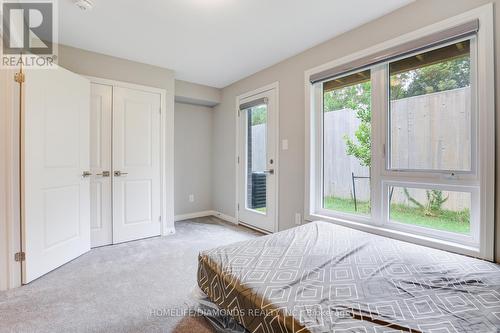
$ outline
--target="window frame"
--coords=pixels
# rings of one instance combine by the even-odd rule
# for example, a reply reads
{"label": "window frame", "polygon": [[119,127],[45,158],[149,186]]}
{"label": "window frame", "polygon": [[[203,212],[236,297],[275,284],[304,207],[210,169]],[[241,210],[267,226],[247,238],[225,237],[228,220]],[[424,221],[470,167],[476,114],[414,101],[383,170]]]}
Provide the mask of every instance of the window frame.
{"label": "window frame", "polygon": [[[311,221],[320,219],[393,238],[409,241],[419,244],[492,260],[493,256],[494,231],[494,188],[495,162],[494,158],[495,142],[494,74],[492,70],[494,64],[493,39],[493,13],[491,3],[448,19],[312,69],[305,72],[306,143],[305,174],[305,219]],[[405,170],[389,169],[390,147],[389,116],[389,70],[388,63],[371,66],[372,96],[372,124],[371,207],[371,216],[366,216],[332,211],[322,208],[323,204],[323,110],[322,83],[310,84],[309,77],[313,74],[344,64],[385,49],[466,22],[472,19],[479,19],[480,29],[475,37],[462,38],[471,40],[471,125],[473,129],[471,133],[471,171],[427,170]],[[470,236],[390,221],[388,195],[385,191],[392,185],[399,186],[403,185],[415,188],[437,188],[471,193],[471,217]],[[417,52],[417,54],[445,46],[445,42],[432,48]],[[367,70],[366,66],[352,72]],[[345,73],[340,76],[350,75]],[[410,57],[406,55],[400,58]]]}
{"label": "window frame", "polygon": [[470,234],[464,234],[449,232],[442,230],[435,229],[393,221],[390,218],[390,200],[389,195],[384,195],[382,205],[384,220],[384,224],[391,229],[412,233],[416,232],[420,235],[428,237],[434,237],[438,236],[441,240],[455,242],[473,247],[479,244],[479,225],[478,221],[480,208],[479,203],[478,188],[474,187],[459,185],[449,185],[420,182],[416,183],[396,181],[383,181],[382,185],[384,193],[388,193],[391,186],[429,190],[436,189],[446,191],[452,191],[470,193],[471,197],[471,209]]}
{"label": "window frame", "polygon": [[[324,115],[324,110],[323,81],[318,84],[317,95],[314,97],[319,99],[320,103],[318,103],[316,111],[318,113],[316,126],[318,130],[317,145],[317,155],[322,163],[316,163],[317,170],[316,185],[316,197],[319,198],[315,203],[315,211],[324,215],[328,215],[333,211],[324,208],[324,202],[323,198],[324,188]],[[373,212],[368,215],[348,213],[344,212],[336,211],[335,215],[342,218],[355,220],[362,223],[371,223]],[[352,73],[348,73],[342,77],[350,75],[350,74],[360,72],[358,71],[353,71]],[[370,199],[373,191],[370,188]]]}

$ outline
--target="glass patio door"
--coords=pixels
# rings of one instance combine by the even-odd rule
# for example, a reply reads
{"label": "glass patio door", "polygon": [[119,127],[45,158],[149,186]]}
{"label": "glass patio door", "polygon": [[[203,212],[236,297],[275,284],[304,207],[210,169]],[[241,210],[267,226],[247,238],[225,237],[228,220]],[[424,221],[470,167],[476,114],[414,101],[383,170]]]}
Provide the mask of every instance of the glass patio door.
{"label": "glass patio door", "polygon": [[272,89],[240,100],[239,121],[239,174],[238,178],[239,192],[238,204],[239,214],[239,221],[250,226],[270,232],[274,232],[276,228],[276,183],[277,179],[276,150],[276,90]]}

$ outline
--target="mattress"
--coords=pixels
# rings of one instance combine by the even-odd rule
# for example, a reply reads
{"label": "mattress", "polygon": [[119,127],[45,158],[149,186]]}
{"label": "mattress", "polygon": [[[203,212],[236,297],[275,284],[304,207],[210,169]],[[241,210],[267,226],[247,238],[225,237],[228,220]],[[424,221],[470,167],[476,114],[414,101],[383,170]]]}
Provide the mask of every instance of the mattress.
{"label": "mattress", "polygon": [[202,252],[199,256],[198,285],[221,310],[235,319],[251,332],[356,332],[391,333],[396,332],[475,333],[500,332],[500,266],[484,261],[391,239],[324,222],[313,222],[290,230]]}

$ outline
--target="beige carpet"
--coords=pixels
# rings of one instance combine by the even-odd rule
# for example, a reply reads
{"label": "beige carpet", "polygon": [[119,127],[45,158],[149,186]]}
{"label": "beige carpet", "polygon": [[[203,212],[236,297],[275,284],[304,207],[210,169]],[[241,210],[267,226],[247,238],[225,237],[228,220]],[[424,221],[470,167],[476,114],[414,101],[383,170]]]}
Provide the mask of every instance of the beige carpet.
{"label": "beige carpet", "polygon": [[234,242],[250,239],[259,235],[251,230],[226,223],[214,217],[209,217],[175,223],[177,232],[174,236],[153,238],[95,249],[75,260],[31,283],[18,289],[0,293],[0,332],[48,332],[52,333],[63,332],[167,332],[186,333],[197,332],[204,333],[213,331],[204,318],[184,316],[185,311],[196,302],[191,295],[196,284],[197,256],[199,251]]}

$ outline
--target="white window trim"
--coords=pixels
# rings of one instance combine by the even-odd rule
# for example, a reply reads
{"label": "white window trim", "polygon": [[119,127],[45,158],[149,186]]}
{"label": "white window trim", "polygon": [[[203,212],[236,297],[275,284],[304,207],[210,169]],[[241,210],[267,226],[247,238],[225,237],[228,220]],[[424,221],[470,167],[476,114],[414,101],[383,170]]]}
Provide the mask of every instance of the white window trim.
{"label": "white window trim", "polygon": [[[306,71],[304,76],[305,96],[305,220],[323,220],[378,234],[419,244],[490,260],[494,258],[494,237],[495,151],[494,58],[493,4],[488,4],[464,13],[336,60]],[[384,222],[383,216],[388,216],[380,207],[372,207],[371,219],[351,214],[334,214],[319,207],[317,197],[322,195],[321,186],[318,181],[322,165],[316,162],[321,154],[321,134],[317,128],[320,105],[314,105],[316,95],[321,93],[320,89],[314,89],[308,80],[311,75],[355,60],[360,58],[429,34],[464,23],[473,19],[479,19],[480,27],[475,41],[477,45],[477,53],[472,54],[477,75],[476,90],[477,114],[481,115],[477,127],[477,142],[474,144],[477,148],[478,163],[476,167],[478,176],[460,175],[460,185],[479,185],[478,196],[480,200],[471,204],[479,206],[480,223],[479,230],[474,230],[472,235],[479,238],[479,246],[471,246],[469,242],[452,237],[440,239],[428,237],[424,234],[413,234],[402,228],[394,228],[393,224]],[[381,202],[384,188],[390,182],[423,183],[428,182],[429,174],[424,176],[426,180],[419,173],[403,172],[392,170],[386,170],[386,160],[384,156],[383,145],[377,145],[378,149],[374,149],[372,153],[376,160],[381,162],[372,164],[371,196]],[[372,118],[372,127],[381,131],[372,131],[372,142],[387,143],[385,117],[374,114]],[[373,93],[373,109],[385,110],[388,100],[379,94]],[[441,174],[434,176],[437,182],[445,186],[457,184],[456,178]],[[373,66],[372,75],[379,76],[376,84],[385,84],[385,66]],[[383,87],[375,85],[371,90],[375,92]],[[377,225],[369,221],[378,221]]]}
{"label": "white window trim", "polygon": [[422,235],[431,238],[437,236],[444,240],[461,244],[471,247],[475,247],[479,242],[479,224],[477,223],[479,216],[479,192],[477,187],[472,187],[457,185],[452,185],[425,183],[419,182],[417,183],[382,180],[382,191],[388,194],[390,186],[403,187],[418,189],[438,189],[448,191],[466,192],[471,194],[471,214],[475,213],[477,216],[471,216],[470,234],[467,235],[449,232],[413,225],[409,225],[391,221],[389,215],[389,198],[387,195],[383,196],[382,205],[382,221],[391,229],[397,230],[410,233],[417,231]]}

